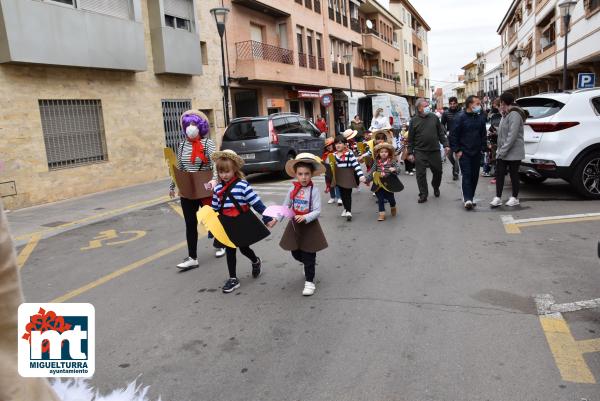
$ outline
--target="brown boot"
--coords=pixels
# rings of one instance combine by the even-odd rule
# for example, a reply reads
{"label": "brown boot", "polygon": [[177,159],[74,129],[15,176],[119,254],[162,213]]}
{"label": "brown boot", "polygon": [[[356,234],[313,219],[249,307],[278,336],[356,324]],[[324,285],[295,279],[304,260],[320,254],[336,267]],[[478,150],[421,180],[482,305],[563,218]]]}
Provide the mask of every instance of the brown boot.
{"label": "brown boot", "polygon": [[391,216],[396,216],[397,214],[397,208],[395,207],[391,207]]}
{"label": "brown boot", "polygon": [[378,221],[384,221],[385,219],[385,212],[380,212],[379,214]]}

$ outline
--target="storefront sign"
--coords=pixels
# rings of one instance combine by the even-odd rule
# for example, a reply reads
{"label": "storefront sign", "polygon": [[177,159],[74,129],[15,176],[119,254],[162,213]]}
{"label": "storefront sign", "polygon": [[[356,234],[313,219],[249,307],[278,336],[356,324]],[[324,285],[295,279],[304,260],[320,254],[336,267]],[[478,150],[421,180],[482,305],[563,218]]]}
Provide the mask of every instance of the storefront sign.
{"label": "storefront sign", "polygon": [[298,98],[319,98],[320,96],[319,92],[317,91],[302,90],[298,90]]}
{"label": "storefront sign", "polygon": [[267,107],[270,108],[284,108],[285,106],[285,101],[284,99],[276,98],[268,98],[267,101]]}

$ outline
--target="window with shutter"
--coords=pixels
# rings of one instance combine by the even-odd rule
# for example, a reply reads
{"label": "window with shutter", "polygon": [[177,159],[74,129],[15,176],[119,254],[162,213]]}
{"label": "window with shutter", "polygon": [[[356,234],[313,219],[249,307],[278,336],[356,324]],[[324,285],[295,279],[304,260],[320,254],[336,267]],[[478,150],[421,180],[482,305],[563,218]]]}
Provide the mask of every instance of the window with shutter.
{"label": "window with shutter", "polygon": [[193,25],[194,17],[193,0],[163,0],[164,11],[165,15],[165,25],[169,27],[186,30],[191,32],[195,30]]}
{"label": "window with shutter", "polygon": [[132,0],[77,0],[77,8],[84,10],[90,11],[125,19],[132,19]]}

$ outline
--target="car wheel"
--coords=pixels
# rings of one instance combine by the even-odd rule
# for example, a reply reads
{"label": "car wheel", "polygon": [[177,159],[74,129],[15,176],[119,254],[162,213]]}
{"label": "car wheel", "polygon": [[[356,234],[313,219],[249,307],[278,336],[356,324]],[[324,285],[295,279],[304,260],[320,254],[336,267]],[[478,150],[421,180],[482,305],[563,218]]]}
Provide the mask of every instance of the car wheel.
{"label": "car wheel", "polygon": [[520,174],[520,179],[523,183],[532,184],[540,184],[546,181],[547,177],[535,177],[529,176],[525,174]]}
{"label": "car wheel", "polygon": [[294,177],[289,176],[285,170],[285,165],[288,161],[293,160],[295,159],[295,155],[293,153],[289,153],[291,154],[288,154],[284,163],[283,164],[283,169],[281,172],[281,176],[287,179],[292,178]]}
{"label": "car wheel", "polygon": [[595,199],[600,199],[600,153],[593,153],[584,157],[576,167],[571,182],[580,194],[588,198]]}

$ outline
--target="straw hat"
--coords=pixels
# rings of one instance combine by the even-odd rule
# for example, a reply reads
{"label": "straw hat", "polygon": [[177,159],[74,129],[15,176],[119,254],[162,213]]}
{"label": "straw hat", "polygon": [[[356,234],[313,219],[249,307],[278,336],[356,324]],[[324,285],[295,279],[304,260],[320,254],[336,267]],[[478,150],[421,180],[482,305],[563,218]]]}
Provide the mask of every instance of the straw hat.
{"label": "straw hat", "polygon": [[237,166],[240,170],[244,164],[244,160],[232,150],[228,149],[225,150],[213,152],[211,155],[211,160],[216,161],[221,158],[231,159]]}
{"label": "straw hat", "polygon": [[379,133],[382,133],[389,134],[392,128],[382,128],[384,129],[380,129],[371,131],[371,133],[373,137]]}
{"label": "straw hat", "polygon": [[347,141],[348,140],[352,139],[358,134],[357,130],[348,129],[343,132],[343,135]]}
{"label": "straw hat", "polygon": [[393,156],[395,151],[395,148],[390,144],[385,142],[375,146],[373,153],[375,157],[379,157],[379,154],[382,149],[386,149],[390,152],[390,156]]}
{"label": "straw hat", "polygon": [[313,154],[309,153],[301,153],[293,160],[289,160],[286,164],[285,169],[287,174],[292,177],[295,176],[294,166],[300,162],[312,164],[314,169],[312,176],[317,176],[321,175],[325,173],[325,167],[322,163],[321,158]]}
{"label": "straw hat", "polygon": [[324,143],[324,147],[326,147],[333,144],[335,140],[333,137],[330,137],[326,139]]}

